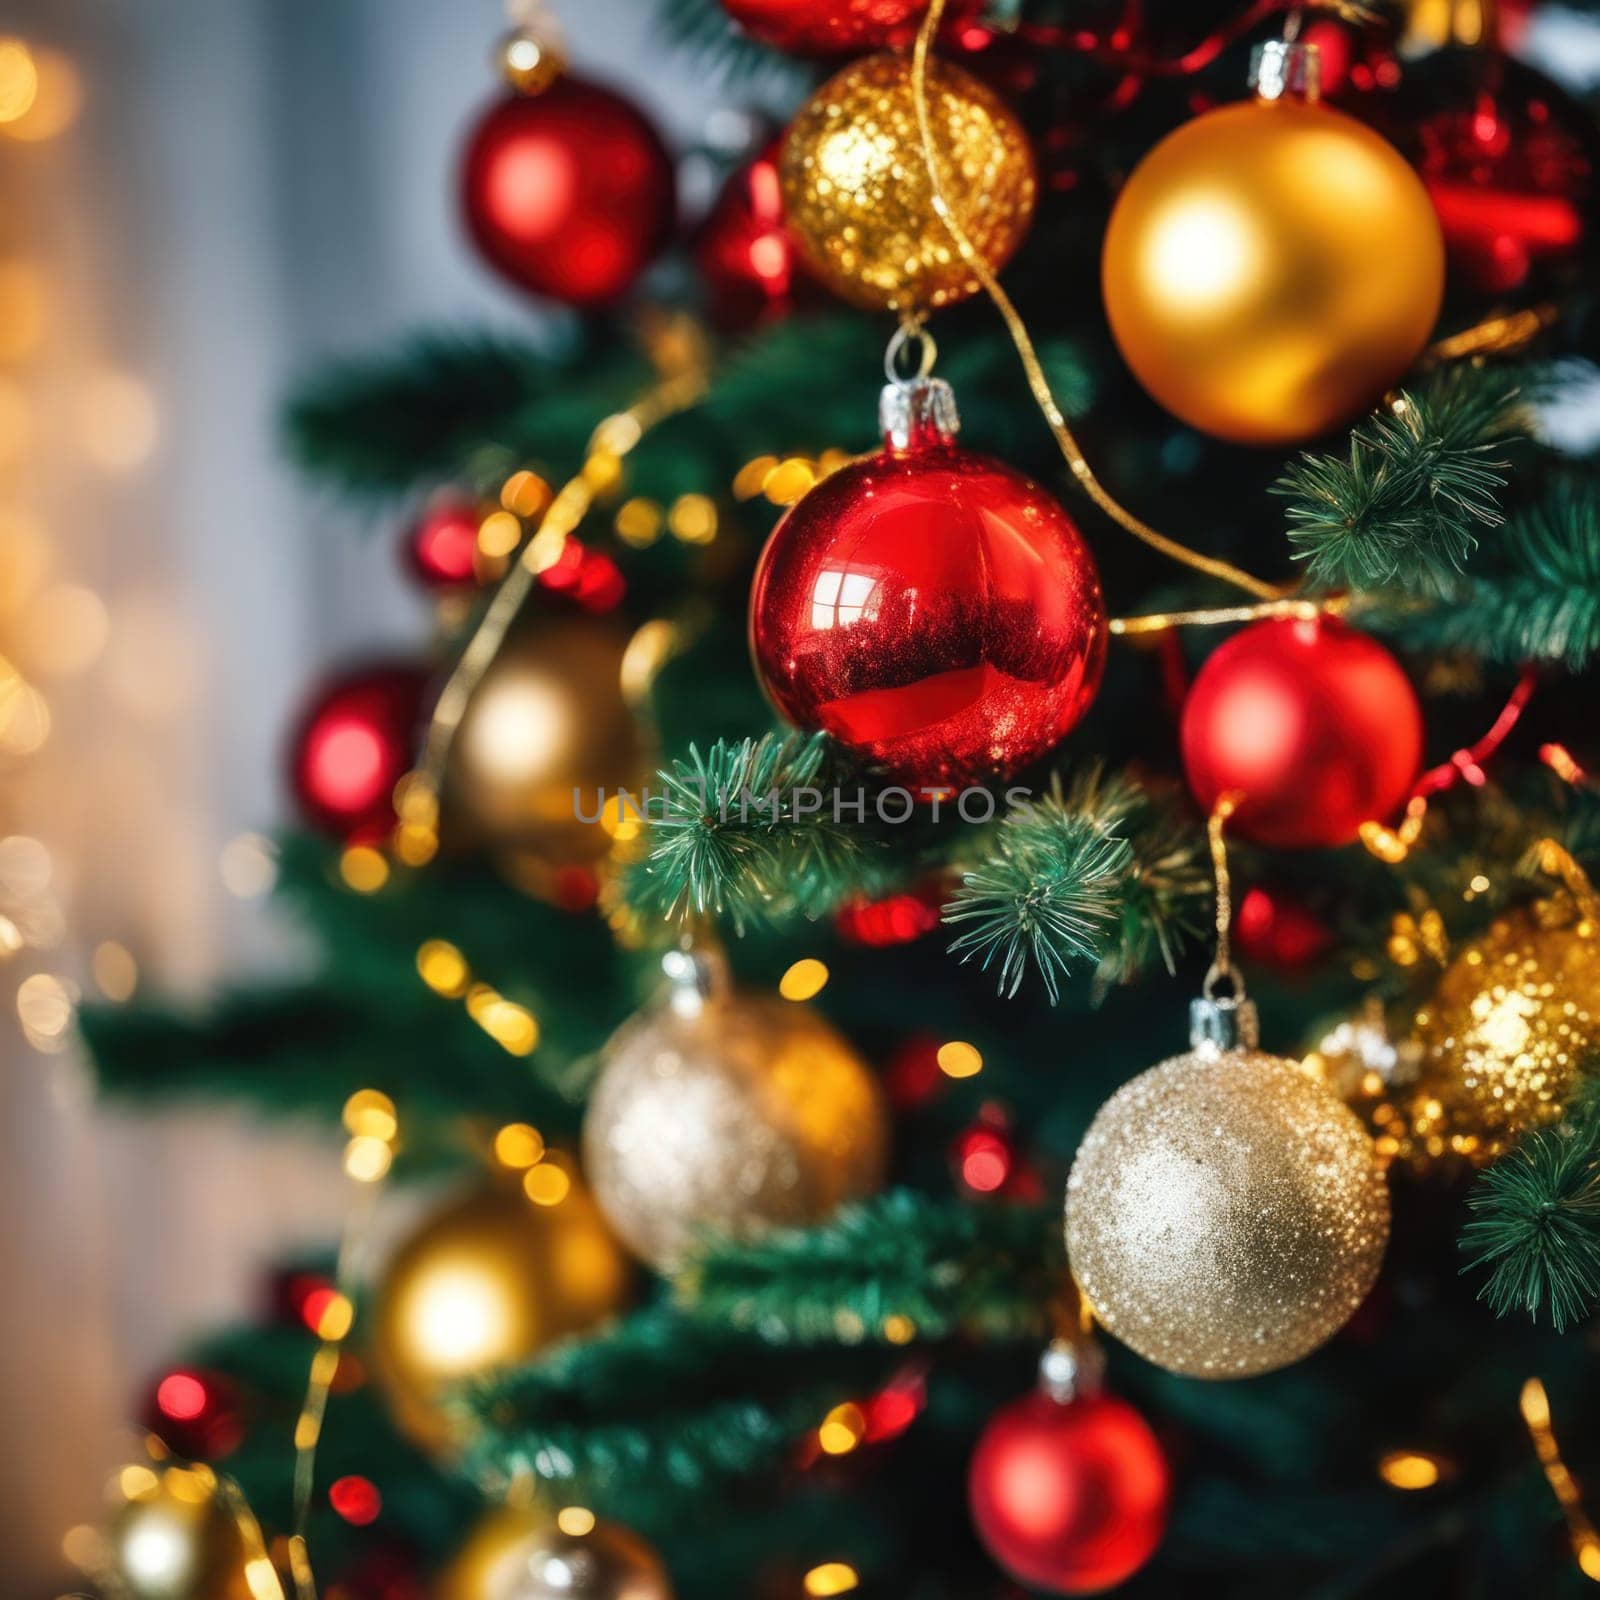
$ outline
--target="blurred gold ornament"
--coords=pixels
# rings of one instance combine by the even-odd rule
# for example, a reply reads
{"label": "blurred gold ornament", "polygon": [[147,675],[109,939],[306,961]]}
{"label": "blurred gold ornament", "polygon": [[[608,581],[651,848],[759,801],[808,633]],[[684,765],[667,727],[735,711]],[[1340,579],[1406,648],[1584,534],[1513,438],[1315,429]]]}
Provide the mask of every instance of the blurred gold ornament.
{"label": "blurred gold ornament", "polygon": [[1191,1052],[1152,1068],[1126,1084],[1100,1109],[1080,1148],[1067,1184],[1066,1231],[1071,1268],[1094,1313],[1107,1330],[1158,1365],[1187,1376],[1234,1379],[1271,1371],[1303,1358],[1336,1333],[1359,1306],[1377,1276],[1388,1238],[1390,1200],[1372,1145],[1356,1116],[1291,1062],[1258,1051],[1253,1007],[1243,999],[1194,1003]]}
{"label": "blurred gold ornament", "polygon": [[[487,847],[514,868],[529,864],[561,866],[591,863],[608,853],[617,814],[615,798],[623,789],[637,795],[647,770],[647,741],[623,693],[622,674],[628,635],[611,621],[542,615],[519,627],[506,641],[473,695],[454,740],[444,802],[446,836]],[[607,816],[596,822],[603,798],[613,804]]]}
{"label": "blurred gold ornament", "polygon": [[1398,52],[1403,58],[1411,59],[1449,47],[1472,49],[1495,47],[1499,40],[1499,7],[1496,0],[1401,0]]}
{"label": "blurred gold ornament", "polygon": [[245,1571],[250,1557],[237,1519],[222,1502],[214,1475],[205,1467],[139,1466],[124,1468],[117,1481],[124,1501],[107,1528],[101,1552],[106,1588],[120,1600],[251,1600],[252,1590]]}
{"label": "blurred gold ornament", "polygon": [[1138,165],[1121,192],[1108,226],[1102,264],[1103,290],[1112,332],[1127,363],[1154,399],[1188,424],[1226,440],[1260,446],[1298,444],[1349,420],[1379,399],[1424,349],[1439,314],[1444,286],[1445,250],[1435,210],[1417,174],[1391,145],[1369,127],[1293,88],[1315,72],[1307,46],[1276,57],[1285,86],[1278,96],[1213,109],[1171,133]]}
{"label": "blurred gold ornament", "polygon": [[1303,1061],[1303,1068],[1311,1077],[1348,1104],[1359,1097],[1382,1096],[1416,1079],[1419,1054],[1413,1041],[1395,1041],[1381,1000],[1369,998],[1357,1012],[1329,1026]]}
{"label": "blurred gold ornament", "polygon": [[1422,1051],[1421,1075],[1411,1110],[1415,1133],[1422,1139],[1487,1162],[1522,1133],[1560,1119],[1578,1083],[1586,1062],[1600,1044],[1600,927],[1593,912],[1565,892],[1500,916],[1450,963],[1429,1002],[1416,1014],[1415,1034]]}
{"label": "blurred gold ornament", "polygon": [[701,1234],[747,1236],[769,1227],[820,1223],[845,1201],[871,1194],[881,1185],[886,1158],[887,1118],[876,1080],[843,1038],[806,1007],[780,998],[732,991],[719,957],[678,951],[667,958],[668,994],[621,1027],[609,1042],[583,1127],[585,1161],[599,1204],[630,1248],[660,1271],[671,1271]]}
{"label": "blurred gold ornament", "polygon": [[[813,273],[843,298],[868,309],[927,310],[967,298],[981,287],[937,213],[923,153],[908,57],[886,53],[855,61],[817,90],[795,118],[783,142],[780,173],[787,224]],[[948,64],[929,63],[929,114],[943,194],[981,258],[998,272],[1021,244],[1032,219],[1038,190],[1034,158],[1024,129],[998,95],[965,71]]]}
{"label": "blurred gold ornament", "polygon": [[623,1308],[630,1295],[632,1270],[588,1192],[562,1167],[565,1185],[552,1204],[546,1190],[536,1202],[526,1179],[488,1183],[429,1217],[396,1252],[378,1284],[374,1329],[373,1365],[398,1423],[407,1434],[429,1448],[448,1448],[459,1435],[459,1425],[447,1402],[451,1385],[531,1357],[556,1339],[588,1330]]}
{"label": "blurred gold ornament", "polygon": [[472,1535],[435,1590],[436,1600],[672,1600],[673,1593],[665,1568],[656,1553],[642,1538],[620,1525],[596,1519],[588,1510],[572,1507],[552,1515],[548,1510],[505,1510],[492,1514]]}

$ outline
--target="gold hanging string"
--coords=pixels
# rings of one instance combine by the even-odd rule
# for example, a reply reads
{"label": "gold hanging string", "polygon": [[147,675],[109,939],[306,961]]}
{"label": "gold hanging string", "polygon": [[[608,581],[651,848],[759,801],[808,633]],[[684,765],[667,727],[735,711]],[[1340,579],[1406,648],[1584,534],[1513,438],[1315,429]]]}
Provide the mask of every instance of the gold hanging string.
{"label": "gold hanging string", "polygon": [[1196,552],[1161,533],[1119,503],[1099,481],[1074,436],[1054,396],[1025,323],[1010,298],[971,241],[947,200],[940,175],[928,103],[927,76],[930,48],[943,16],[947,0],[932,0],[916,39],[911,79],[923,160],[929,176],[935,212],[944,224],[963,259],[980,282],[1002,318],[1019,355],[1032,394],[1071,471],[1086,494],[1119,526],[1168,558],[1264,600],[1279,599],[1285,591],[1225,561]]}
{"label": "gold hanging string", "polygon": [[1216,953],[1205,986],[1208,995],[1214,980],[1227,977],[1237,984],[1238,980],[1231,958],[1232,899],[1231,874],[1225,840],[1225,825],[1235,812],[1242,797],[1238,792],[1230,791],[1219,796],[1207,821],[1207,835],[1215,883],[1215,915]]}
{"label": "gold hanging string", "polygon": [[396,796],[398,819],[394,845],[401,859],[416,866],[425,863],[437,850],[440,797],[452,744],[473,697],[542,573],[560,560],[568,537],[580,527],[601,488],[614,482],[621,462],[654,426],[697,403],[706,391],[709,376],[702,360],[692,357],[681,370],[672,371],[630,407],[603,420],[590,438],[583,467],[553,498],[532,535],[525,542],[447,678],[433,710],[417,768],[402,781]]}
{"label": "gold hanging string", "polygon": [[1600,1582],[1600,1535],[1584,1509],[1579,1489],[1564,1461],[1553,1433],[1548,1395],[1538,1377],[1529,1377],[1520,1392],[1519,1408],[1543,1472],[1567,1523],[1569,1541],[1579,1569],[1592,1581]]}
{"label": "gold hanging string", "polygon": [[1159,613],[1135,617],[1110,619],[1109,627],[1110,634],[1129,637],[1164,632],[1180,626],[1215,626],[1271,619],[1313,620],[1326,615],[1341,616],[1351,608],[1351,596],[1339,595],[1316,600],[1285,598],[1252,605]]}

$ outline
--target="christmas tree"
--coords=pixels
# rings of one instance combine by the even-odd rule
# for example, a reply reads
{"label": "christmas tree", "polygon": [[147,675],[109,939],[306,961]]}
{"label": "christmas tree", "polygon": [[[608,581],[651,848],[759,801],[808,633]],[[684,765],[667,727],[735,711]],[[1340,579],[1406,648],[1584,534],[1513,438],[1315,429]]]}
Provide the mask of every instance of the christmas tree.
{"label": "christmas tree", "polygon": [[[138,1416],[148,1439],[98,1537],[74,1542],[97,1588],[139,1600],[879,1596],[916,1600],[1068,1594],[1560,1595],[1600,1580],[1600,1539],[1583,1508],[1600,1402],[1588,1337],[1600,1289],[1600,1119],[1587,1077],[1600,1047],[1600,823],[1590,667],[1600,643],[1600,483],[1572,399],[1594,359],[1595,120],[1514,52],[1528,16],[1461,0],[1291,6],[1263,0],[662,0],[662,45],[689,53],[728,105],[757,77],[792,113],[722,159],[716,203],[685,215],[671,153],[640,108],[602,84],[605,42],[522,7],[465,144],[459,203],[483,260],[551,315],[526,337],[422,333],[313,377],[286,406],[293,458],[314,479],[381,508],[438,607],[434,639],[313,691],[293,745],[300,818],[275,841],[276,894],[316,937],[317,958],[291,979],[241,983],[197,1008],[147,999],[83,1009],[80,1029],[109,1098],[220,1097],[345,1128],[350,1221],[322,1258],[284,1262],[269,1316],[177,1351]],[[422,1222],[392,1251],[373,1221],[404,1183],[433,1184]]]}

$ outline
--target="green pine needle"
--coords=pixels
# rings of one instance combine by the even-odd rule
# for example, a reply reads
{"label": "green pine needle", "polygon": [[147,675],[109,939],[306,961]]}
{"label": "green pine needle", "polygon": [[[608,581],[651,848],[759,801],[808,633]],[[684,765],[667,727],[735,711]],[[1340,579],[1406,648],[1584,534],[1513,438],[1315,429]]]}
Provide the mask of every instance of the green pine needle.
{"label": "green pine needle", "polygon": [[1537,1322],[1546,1316],[1557,1331],[1589,1315],[1600,1295],[1600,1128],[1592,1114],[1531,1136],[1481,1175],[1466,1201],[1474,1216],[1462,1230],[1461,1247],[1470,1256],[1464,1271],[1487,1266],[1491,1271],[1480,1293],[1499,1317],[1520,1309]]}
{"label": "green pine needle", "polygon": [[1274,492],[1288,500],[1289,540],[1314,585],[1361,590],[1390,587],[1425,593],[1448,592],[1477,546],[1481,531],[1502,522],[1497,493],[1506,480],[1496,450],[1517,430],[1516,391],[1502,375],[1456,366],[1419,392],[1403,394],[1395,409],[1379,411],[1352,432],[1348,457],[1304,454],[1275,485]]}
{"label": "green pine needle", "polygon": [[1096,964],[1102,982],[1124,981],[1158,953],[1169,968],[1186,929],[1193,902],[1205,894],[1205,879],[1196,866],[1197,835],[1182,830],[1170,808],[1126,775],[1106,779],[1096,768],[1064,795],[1058,790],[1038,804],[1011,812],[996,830],[989,855],[967,873],[944,914],[947,924],[970,924],[949,948],[964,961],[978,959],[983,967],[997,966],[999,993],[1014,998],[1030,969],[1039,972],[1052,1005],[1059,1001],[1062,982],[1079,962]]}
{"label": "green pine needle", "polygon": [[800,77],[804,70],[800,64],[755,42],[735,26],[719,0],[664,0],[658,26],[662,35],[671,44],[685,51],[693,62],[712,71],[725,83],[761,77]]}

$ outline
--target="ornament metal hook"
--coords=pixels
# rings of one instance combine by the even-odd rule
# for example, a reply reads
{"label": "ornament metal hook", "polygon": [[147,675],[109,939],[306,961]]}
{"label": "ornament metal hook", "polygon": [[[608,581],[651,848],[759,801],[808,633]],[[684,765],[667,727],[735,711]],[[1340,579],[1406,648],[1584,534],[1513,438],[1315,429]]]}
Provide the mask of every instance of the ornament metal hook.
{"label": "ornament metal hook", "polygon": [[[911,384],[930,379],[937,357],[937,343],[920,319],[908,319],[900,324],[887,346],[884,363],[886,380],[892,384]],[[918,365],[910,372],[902,371],[901,358],[914,349]]]}

